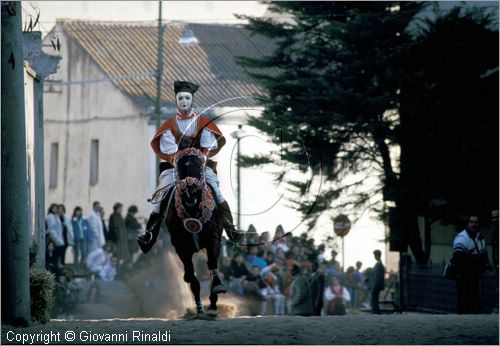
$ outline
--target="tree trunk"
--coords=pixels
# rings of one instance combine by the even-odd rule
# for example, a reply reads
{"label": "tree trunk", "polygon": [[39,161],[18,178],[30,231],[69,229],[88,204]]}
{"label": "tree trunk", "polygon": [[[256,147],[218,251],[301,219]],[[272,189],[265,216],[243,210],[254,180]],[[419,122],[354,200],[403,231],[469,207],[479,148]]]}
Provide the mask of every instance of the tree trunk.
{"label": "tree trunk", "polygon": [[390,157],[390,151],[388,146],[385,141],[385,137],[381,125],[375,127],[373,133],[374,140],[379,150],[382,160],[385,180],[384,181],[383,197],[385,201],[394,201],[396,204],[396,211],[398,215],[399,223],[403,229],[400,231],[405,233],[404,237],[414,256],[416,261],[420,265],[427,263],[422,247],[422,243],[419,230],[418,217],[416,210],[410,200],[407,200],[412,197],[407,195],[404,190],[403,167],[401,167],[401,177],[398,179],[393,169]]}
{"label": "tree trunk", "polygon": [[429,262],[432,242],[431,244],[431,229],[433,221],[427,217],[425,219],[424,240],[424,256],[425,264]]}
{"label": "tree trunk", "polygon": [[1,127],[2,169],[1,193],[2,261],[2,322],[15,325],[28,325],[30,320],[29,261],[29,248],[28,199],[25,116],[24,103],[24,64],[22,44],[22,15],[20,2],[1,2],[1,38],[2,42],[1,57],[1,100],[2,118]]}

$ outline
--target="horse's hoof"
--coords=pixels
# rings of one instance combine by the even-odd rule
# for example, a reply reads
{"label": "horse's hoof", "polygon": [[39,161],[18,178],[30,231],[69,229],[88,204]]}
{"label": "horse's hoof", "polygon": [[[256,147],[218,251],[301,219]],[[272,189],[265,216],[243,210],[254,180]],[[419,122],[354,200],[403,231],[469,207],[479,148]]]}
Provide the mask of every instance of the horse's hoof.
{"label": "horse's hoof", "polygon": [[207,311],[207,315],[211,317],[216,317],[218,315],[218,311],[215,309],[208,309]]}
{"label": "horse's hoof", "polygon": [[201,304],[200,304],[196,306],[196,312],[198,316],[203,315],[205,314],[205,310],[203,305]]}

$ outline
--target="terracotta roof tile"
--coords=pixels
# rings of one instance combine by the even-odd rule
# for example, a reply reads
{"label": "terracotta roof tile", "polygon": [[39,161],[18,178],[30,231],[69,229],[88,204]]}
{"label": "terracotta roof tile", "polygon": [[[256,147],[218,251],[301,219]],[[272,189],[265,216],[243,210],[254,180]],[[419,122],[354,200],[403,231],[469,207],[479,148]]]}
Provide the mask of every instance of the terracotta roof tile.
{"label": "terracotta roof tile", "polygon": [[[165,26],[163,37],[163,73],[162,102],[164,106],[174,106],[173,80],[189,80],[202,86],[196,95],[198,107],[206,107],[227,99],[243,96],[264,95],[263,89],[234,61],[236,56],[258,57],[271,54],[273,47],[272,41],[258,36],[251,36],[249,32],[237,25],[172,23]],[[103,24],[98,22],[75,21],[59,22],[61,30],[73,39],[87,52],[109,77],[116,77],[157,71],[157,27],[152,25]],[[151,77],[113,81],[121,90],[143,106],[151,105],[156,96],[156,77]],[[198,44],[184,45],[179,43],[179,39],[188,25],[198,40]],[[223,103],[226,106],[255,106],[256,102],[250,99],[239,99]]]}

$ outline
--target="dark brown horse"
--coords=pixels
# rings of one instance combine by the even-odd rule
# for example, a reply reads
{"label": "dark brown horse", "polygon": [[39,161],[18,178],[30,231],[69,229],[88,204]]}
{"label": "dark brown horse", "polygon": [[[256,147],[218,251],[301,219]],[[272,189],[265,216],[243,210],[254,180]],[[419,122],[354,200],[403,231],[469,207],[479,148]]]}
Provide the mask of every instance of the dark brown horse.
{"label": "dark brown horse", "polygon": [[170,233],[172,244],[184,266],[184,281],[189,284],[195,300],[197,314],[205,314],[200,295],[200,284],[195,274],[192,258],[193,254],[205,248],[207,252],[207,264],[212,277],[209,314],[215,314],[217,309],[216,305],[219,293],[225,293],[226,289],[216,274],[221,245],[222,228],[220,226],[220,216],[210,187],[205,180],[205,168],[206,160],[201,151],[195,148],[186,148],[178,152],[176,159],[176,185],[174,191],[166,198],[170,201],[167,212],[166,225]]}

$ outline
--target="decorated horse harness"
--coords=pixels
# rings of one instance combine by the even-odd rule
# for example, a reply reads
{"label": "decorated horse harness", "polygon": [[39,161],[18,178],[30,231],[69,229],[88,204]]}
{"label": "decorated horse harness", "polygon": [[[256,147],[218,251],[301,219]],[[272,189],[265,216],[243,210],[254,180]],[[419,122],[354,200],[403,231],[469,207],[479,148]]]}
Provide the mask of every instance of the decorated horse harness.
{"label": "decorated horse harness", "polygon": [[[201,231],[204,225],[212,216],[215,207],[215,203],[213,195],[205,179],[206,161],[205,157],[198,148],[187,148],[178,152],[175,159],[175,165],[177,166],[178,161],[182,158],[189,155],[198,157],[204,162],[203,165],[201,179],[194,177],[187,177],[181,180],[177,172],[176,174],[175,205],[177,216],[182,219],[184,227],[187,231],[195,234]],[[196,186],[201,191],[202,199],[198,206],[201,212],[199,217],[190,217],[186,211],[182,202],[182,195],[188,186],[192,186],[192,185]]]}

